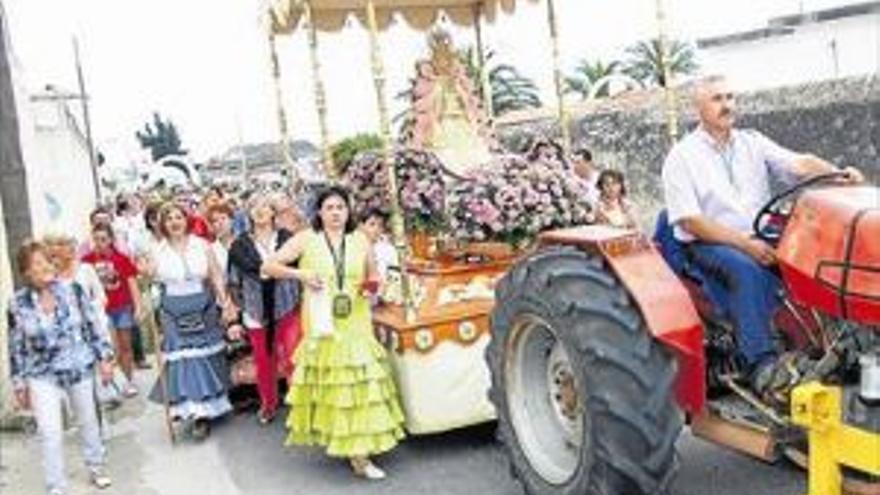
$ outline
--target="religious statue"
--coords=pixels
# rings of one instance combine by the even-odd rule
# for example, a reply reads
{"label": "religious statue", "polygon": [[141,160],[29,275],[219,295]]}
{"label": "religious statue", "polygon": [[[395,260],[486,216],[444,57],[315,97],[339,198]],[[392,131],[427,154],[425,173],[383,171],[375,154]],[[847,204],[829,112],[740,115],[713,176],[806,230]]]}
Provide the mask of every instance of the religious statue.
{"label": "religious statue", "polygon": [[471,79],[454,48],[447,32],[438,29],[429,36],[431,59],[416,62],[416,76],[412,90],[413,130],[408,144],[414,148],[432,151],[440,160],[449,172],[460,176],[473,167],[490,161],[494,140],[483,105]]}

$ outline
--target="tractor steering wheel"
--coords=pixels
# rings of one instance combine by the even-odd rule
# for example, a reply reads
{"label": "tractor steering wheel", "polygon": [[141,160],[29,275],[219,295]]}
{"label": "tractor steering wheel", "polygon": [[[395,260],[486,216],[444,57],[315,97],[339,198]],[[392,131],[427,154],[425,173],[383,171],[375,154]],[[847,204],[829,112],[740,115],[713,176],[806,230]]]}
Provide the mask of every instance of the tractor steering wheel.
{"label": "tractor steering wheel", "polygon": [[[777,245],[791,212],[791,203],[785,201],[805,189],[821,183],[829,182],[848,177],[848,173],[843,171],[835,171],[814,176],[806,179],[772,197],[759,211],[755,217],[752,225],[754,236],[759,239],[772,245]],[[783,204],[787,204],[788,208],[784,209]]]}

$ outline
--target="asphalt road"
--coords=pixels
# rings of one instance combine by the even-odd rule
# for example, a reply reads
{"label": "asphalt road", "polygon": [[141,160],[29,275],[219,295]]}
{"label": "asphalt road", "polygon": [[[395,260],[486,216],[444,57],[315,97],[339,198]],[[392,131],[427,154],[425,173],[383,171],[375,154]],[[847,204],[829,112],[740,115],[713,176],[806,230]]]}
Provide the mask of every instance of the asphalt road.
{"label": "asphalt road", "polygon": [[[123,408],[108,415],[109,470],[114,479],[114,486],[100,493],[104,495],[412,495],[521,495],[523,491],[509,473],[507,459],[495,439],[493,429],[482,426],[433,436],[409,438],[393,452],[376,460],[389,474],[388,480],[373,482],[354,478],[344,462],[326,457],[319,449],[283,448],[285,433],[282,415],[270,426],[261,427],[251,414],[234,416],[216,426],[211,437],[201,445],[185,441],[173,447],[169,444],[163,424],[162,409],[139,398],[126,402]],[[671,492],[675,495],[800,495],[804,492],[804,473],[786,464],[770,466],[696,439],[685,433],[680,440],[681,470]],[[4,495],[36,495],[40,493],[42,474],[39,461],[39,443],[33,435],[1,433],[0,438],[0,492]],[[66,434],[67,469],[71,484],[69,495],[94,495],[99,493],[89,487],[78,451],[79,444],[75,429]]]}
{"label": "asphalt road", "polygon": [[[524,492],[509,474],[507,459],[495,439],[491,428],[477,427],[439,435],[411,438],[390,454],[378,459],[378,463],[389,472],[389,478],[381,482],[368,482],[350,477],[346,464],[326,457],[318,450],[301,448],[281,448],[285,436],[282,422],[278,421],[267,427],[260,427],[253,418],[239,416],[215,431],[221,457],[233,481],[243,493],[258,495],[275,495],[285,493],[333,495],[364,495],[380,493],[384,495],[443,494],[517,495]],[[804,473],[786,464],[771,466],[728,451],[685,434],[680,441],[681,469],[672,491],[673,495],[801,495],[805,490]]]}

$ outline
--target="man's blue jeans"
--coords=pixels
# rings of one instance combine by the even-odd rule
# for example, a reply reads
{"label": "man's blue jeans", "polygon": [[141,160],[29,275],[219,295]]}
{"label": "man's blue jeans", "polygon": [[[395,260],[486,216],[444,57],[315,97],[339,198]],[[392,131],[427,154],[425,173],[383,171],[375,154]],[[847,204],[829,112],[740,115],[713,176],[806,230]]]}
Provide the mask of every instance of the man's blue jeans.
{"label": "man's blue jeans", "polygon": [[780,281],[775,274],[742,251],[725,245],[694,242],[687,246],[692,261],[706,277],[709,289],[723,307],[719,308],[733,321],[737,330],[739,350],[747,365],[751,367],[776,354],[772,336],[771,320],[780,303]]}

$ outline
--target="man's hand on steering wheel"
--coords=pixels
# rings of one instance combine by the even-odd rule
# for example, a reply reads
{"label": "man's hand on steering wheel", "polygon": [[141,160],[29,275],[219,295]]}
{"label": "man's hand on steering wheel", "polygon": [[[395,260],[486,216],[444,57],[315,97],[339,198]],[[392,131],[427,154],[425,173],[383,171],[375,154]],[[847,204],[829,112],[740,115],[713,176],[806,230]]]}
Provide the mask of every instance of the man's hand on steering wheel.
{"label": "man's hand on steering wheel", "polygon": [[850,166],[842,169],[841,170],[845,175],[842,179],[843,182],[850,184],[859,184],[865,182],[865,178],[862,172],[854,167]]}
{"label": "man's hand on steering wheel", "polygon": [[[864,182],[864,175],[857,169],[852,166],[823,173],[815,174],[804,179],[799,183],[774,196],[760,208],[753,222],[753,236],[767,244],[774,245],[780,239],[788,213],[783,211],[783,201],[796,196],[804,189],[823,183],[838,184],[858,184]],[[775,221],[776,225],[769,224]]]}

